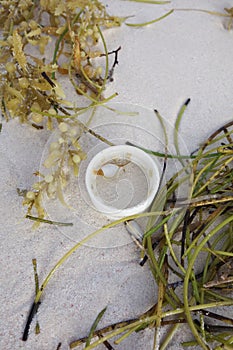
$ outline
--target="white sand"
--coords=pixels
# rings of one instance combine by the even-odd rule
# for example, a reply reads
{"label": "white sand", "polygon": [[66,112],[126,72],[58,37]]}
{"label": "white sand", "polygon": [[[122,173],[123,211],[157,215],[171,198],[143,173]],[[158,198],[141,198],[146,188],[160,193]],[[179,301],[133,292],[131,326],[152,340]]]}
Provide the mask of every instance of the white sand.
{"label": "white sand", "polygon": [[[1,248],[0,313],[1,317],[0,332],[0,349],[5,350],[19,349],[48,350],[55,350],[60,341],[62,350],[69,349],[68,345],[71,341],[87,334],[93,321],[100,310],[108,306],[106,313],[102,321],[101,326],[138,316],[152,305],[156,299],[156,288],[148,267],[141,268],[138,264],[139,258],[139,250],[133,243],[111,248],[99,248],[97,239],[93,247],[85,246],[78,249],[53,276],[44,293],[38,315],[41,331],[40,336],[34,334],[35,318],[32,324],[27,343],[21,340],[26,318],[34,296],[34,283],[32,259],[37,258],[40,283],[56,262],[74,243],[68,234],[63,230],[43,225],[36,231],[31,230],[32,223],[23,219],[26,210],[22,206],[22,198],[17,195],[16,187],[29,188],[34,181],[32,173],[39,168],[41,158],[49,133],[45,135],[24,125],[19,125],[16,120],[4,125],[0,138],[0,196]],[[106,37],[109,50],[122,46],[119,56],[119,66],[115,69],[114,82],[110,84],[106,92],[106,96],[117,91],[119,95],[116,102],[137,104],[151,109],[156,108],[173,125],[181,104],[190,96],[191,100],[182,122],[182,136],[190,150],[195,149],[201,141],[218,127],[233,118],[232,94],[233,88],[232,74],[233,66],[233,30],[229,32],[225,28],[227,19],[196,12],[176,12],[164,20],[144,28],[132,28],[124,26],[106,31]],[[215,0],[177,0],[165,6],[138,4],[131,2],[107,0],[109,12],[121,15],[136,15],[128,20],[137,23],[153,19],[163,14],[171,8],[200,8],[223,12],[223,8],[232,6],[231,1]],[[118,346],[113,348],[124,350],[152,349],[153,333],[149,330],[134,335]],[[182,326],[168,349],[179,349],[181,340],[190,339],[187,326]],[[233,312],[232,307],[227,309],[230,316]],[[76,234],[80,228],[76,226]]]}

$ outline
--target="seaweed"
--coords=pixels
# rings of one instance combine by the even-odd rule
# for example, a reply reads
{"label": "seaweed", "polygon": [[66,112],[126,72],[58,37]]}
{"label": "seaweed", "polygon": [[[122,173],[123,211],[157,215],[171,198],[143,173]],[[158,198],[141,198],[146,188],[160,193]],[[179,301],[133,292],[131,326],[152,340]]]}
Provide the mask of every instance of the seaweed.
{"label": "seaweed", "polygon": [[[57,141],[50,145],[50,153],[44,165],[47,175],[37,173],[39,179],[26,194],[23,203],[28,208],[27,215],[44,219],[46,215],[41,199],[45,193],[51,198],[57,196],[64,203],[62,192],[67,180],[67,176],[64,171],[65,166],[77,176],[80,162],[85,158],[85,150],[81,149],[78,140],[82,133],[88,130],[94,136],[98,136],[79,121],[79,115],[84,111],[104,103],[117,95],[116,93],[104,99],[103,95],[107,82],[113,80],[113,71],[118,62],[118,53],[120,48],[114,51],[115,59],[110,70],[108,57],[112,52],[108,53],[102,30],[121,25],[125,18],[109,15],[104,5],[98,1],[35,1],[27,0],[21,1],[11,0],[9,1],[1,1],[0,20],[0,28],[4,35],[0,42],[1,62],[5,64],[1,72],[0,83],[2,114],[8,122],[11,118],[18,118],[20,122],[30,125],[38,130],[59,130],[60,134]],[[73,102],[67,100],[58,78],[62,74],[68,77],[73,85],[75,91],[86,98],[86,105],[77,107]],[[46,53],[47,47],[51,42],[55,47],[51,58]],[[97,65],[95,60],[103,56],[103,63]],[[52,167],[59,158],[56,168]],[[34,226],[38,226],[40,222],[38,220]]]}
{"label": "seaweed", "polygon": [[[150,211],[114,221],[92,233],[76,244],[58,261],[42,283],[36,295],[26,324],[27,334],[32,317],[36,312],[45,288],[56,271],[81,245],[107,229],[124,223],[129,233],[144,256],[140,263],[143,267],[147,261],[158,287],[157,301],[152,308],[136,318],[107,326],[101,329],[97,329],[99,320],[103,317],[105,309],[98,315],[88,336],[71,342],[69,348],[74,348],[81,344],[86,342],[86,349],[92,349],[101,344],[105,344],[106,348],[111,348],[110,339],[118,337],[113,343],[118,344],[134,332],[138,332],[148,327],[155,329],[154,344],[154,349],[160,348],[165,349],[175,335],[181,324],[186,322],[192,332],[194,339],[184,345],[199,345],[204,349],[209,349],[209,343],[214,342],[221,346],[230,346],[232,329],[233,320],[221,314],[221,308],[233,305],[233,300],[229,294],[232,290],[232,236],[233,212],[232,179],[228,181],[229,174],[232,174],[232,142],[233,122],[229,122],[215,132],[194,152],[192,157],[161,187],[155,199]],[[185,180],[189,183],[189,193],[186,199],[177,197],[176,193]],[[147,230],[143,233],[135,221],[141,217],[148,218]],[[205,254],[205,264],[200,272],[197,264],[200,253]],[[212,318],[220,320],[223,324],[216,325],[213,329],[206,318]],[[169,280],[170,274],[177,275],[180,281],[170,284]],[[165,325],[170,327],[166,334],[165,339],[161,339],[161,330]],[[165,197],[161,208],[160,196]],[[90,341],[97,336],[98,340]],[[174,207],[174,197],[176,202]]]}

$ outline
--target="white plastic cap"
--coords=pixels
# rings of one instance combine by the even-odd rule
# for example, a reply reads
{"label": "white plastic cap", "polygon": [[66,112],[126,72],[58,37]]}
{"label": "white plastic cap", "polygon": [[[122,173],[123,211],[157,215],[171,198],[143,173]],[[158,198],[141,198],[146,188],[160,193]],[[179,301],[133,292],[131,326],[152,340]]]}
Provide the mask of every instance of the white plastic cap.
{"label": "white plastic cap", "polygon": [[[160,176],[157,164],[148,154],[136,147],[127,145],[118,145],[116,146],[112,146],[103,150],[93,157],[88,166],[86,172],[86,176],[85,178],[87,190],[92,202],[97,210],[112,219],[117,219],[141,213],[147,210],[151,204],[158,190],[160,180]],[[146,198],[136,205],[134,206],[121,209],[106,204],[103,199],[99,194],[96,186],[97,180],[97,176],[99,176],[101,170],[101,175],[105,175],[107,179],[111,177],[116,173],[117,165],[112,165],[118,160],[131,162],[139,167],[144,174],[146,178],[148,189]],[[108,163],[112,166],[105,169]],[[107,175],[103,174],[107,170]]]}

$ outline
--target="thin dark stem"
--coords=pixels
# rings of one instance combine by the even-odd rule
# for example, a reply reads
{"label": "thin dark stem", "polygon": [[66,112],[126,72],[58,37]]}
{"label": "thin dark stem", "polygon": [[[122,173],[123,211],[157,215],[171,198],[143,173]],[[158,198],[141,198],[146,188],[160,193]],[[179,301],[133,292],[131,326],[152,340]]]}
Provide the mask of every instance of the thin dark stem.
{"label": "thin dark stem", "polygon": [[30,215],[26,215],[26,218],[30,220],[38,222],[45,223],[53,225],[62,226],[73,226],[73,223],[68,223],[53,221],[47,219],[43,219],[38,217],[35,217]]}
{"label": "thin dark stem", "polygon": [[[109,350],[114,350],[113,346],[112,346],[106,339],[103,343],[104,346]],[[96,333],[99,338],[101,338],[104,336],[100,333],[102,332],[97,331]]]}
{"label": "thin dark stem", "polygon": [[40,302],[37,303],[33,302],[33,303],[29,312],[29,313],[26,324],[24,330],[22,338],[23,341],[26,341],[28,338],[29,331],[31,323],[34,317],[38,310],[40,303]]}
{"label": "thin dark stem", "polygon": [[46,73],[47,72],[42,72],[41,74],[46,81],[50,84],[53,89],[54,87],[55,89],[56,85],[49,77]]}
{"label": "thin dark stem", "polygon": [[[114,70],[117,64],[118,65],[119,63],[118,58],[118,54],[121,49],[121,45],[120,47],[117,47],[119,48],[108,53],[108,55],[113,54],[115,55],[114,60],[112,67],[109,72],[108,79],[111,83],[114,79],[113,78]],[[102,54],[101,56],[105,55],[106,54]]]}
{"label": "thin dark stem", "polygon": [[[148,259],[148,255],[145,255],[141,261],[140,261],[139,265],[143,267],[147,261]],[[152,243],[152,248],[153,250],[158,246],[159,242],[160,241],[156,241]]]}

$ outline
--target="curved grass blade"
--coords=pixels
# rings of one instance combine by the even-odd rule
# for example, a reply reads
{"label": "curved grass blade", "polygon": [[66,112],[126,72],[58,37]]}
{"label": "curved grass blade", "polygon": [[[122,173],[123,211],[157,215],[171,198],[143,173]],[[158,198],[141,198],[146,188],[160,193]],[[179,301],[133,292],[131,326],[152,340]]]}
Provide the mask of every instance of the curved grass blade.
{"label": "curved grass blade", "polygon": [[133,27],[141,27],[149,25],[157,22],[165,18],[174,12],[174,10],[172,9],[162,16],[158,18],[147,22],[135,24],[131,23],[124,23],[128,26]]}
{"label": "curved grass blade", "polygon": [[[179,148],[178,136],[179,134],[179,127],[184,113],[187,107],[191,100],[192,99],[188,98],[181,108],[179,112],[175,123],[174,134],[174,145],[178,156],[182,155],[181,154]],[[185,166],[184,162],[183,162],[182,158],[178,158],[183,166]]]}
{"label": "curved grass blade", "polygon": [[103,316],[107,308],[106,306],[104,309],[100,311],[100,312],[97,316],[91,327],[87,340],[85,346],[85,348],[90,345],[90,343],[94,333],[95,332],[98,325],[98,324]]}

